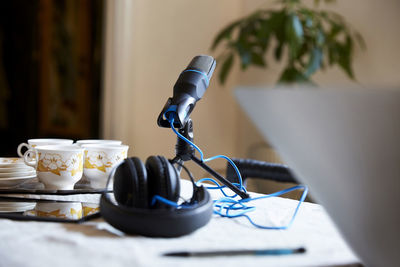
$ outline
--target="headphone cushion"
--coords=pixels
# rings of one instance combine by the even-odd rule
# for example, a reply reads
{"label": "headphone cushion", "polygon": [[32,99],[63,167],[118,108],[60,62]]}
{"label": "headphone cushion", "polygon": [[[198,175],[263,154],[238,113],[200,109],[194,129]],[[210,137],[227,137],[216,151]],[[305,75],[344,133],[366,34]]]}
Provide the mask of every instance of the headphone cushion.
{"label": "headphone cushion", "polygon": [[[154,195],[158,195],[169,200],[176,202],[178,201],[180,193],[180,183],[179,176],[175,168],[165,157],[159,156],[150,156],[146,161],[146,167],[148,175],[148,193],[151,199]],[[163,206],[159,204],[155,206],[157,207]]]}
{"label": "headphone cushion", "polygon": [[130,207],[143,208],[147,208],[149,203],[148,198],[147,175],[147,171],[144,164],[140,159],[135,157],[125,159],[123,163],[117,167],[114,177],[114,186],[113,188],[116,201],[121,205]]}

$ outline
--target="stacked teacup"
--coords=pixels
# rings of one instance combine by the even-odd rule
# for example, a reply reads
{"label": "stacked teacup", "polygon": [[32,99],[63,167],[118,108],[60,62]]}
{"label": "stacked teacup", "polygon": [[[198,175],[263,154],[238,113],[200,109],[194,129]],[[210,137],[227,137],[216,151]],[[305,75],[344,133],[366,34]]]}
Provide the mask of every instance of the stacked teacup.
{"label": "stacked teacup", "polygon": [[[79,176],[82,176],[81,164],[78,163],[83,161],[83,151],[72,144],[73,140],[69,139],[47,138],[42,138],[38,139],[29,139],[27,143],[22,143],[18,146],[17,151],[18,155],[23,158],[25,164],[36,169],[38,180],[44,184],[46,189],[65,190],[71,190],[76,182]],[[21,153],[24,146],[28,149],[25,153]]]}
{"label": "stacked teacup", "polygon": [[84,168],[84,173],[85,177],[89,180],[92,188],[105,188],[109,176],[112,169],[124,160],[127,156],[129,146],[123,145],[121,141],[117,140],[97,140],[94,139],[90,140],[80,140],[75,142],[84,149],[85,153]]}
{"label": "stacked teacup", "polygon": [[24,153],[21,152],[24,147],[29,150],[35,148],[36,146],[53,145],[71,145],[73,142],[73,140],[69,139],[49,138],[40,138],[36,139],[30,139],[25,143],[21,143],[17,148],[17,152],[18,156],[22,158],[24,157]]}
{"label": "stacked teacup", "polygon": [[[128,146],[117,140],[106,140],[100,139],[80,140],[73,144],[71,139],[69,144],[56,144],[46,145],[38,144],[38,139],[29,139],[28,144],[20,145],[18,152],[22,154],[20,147],[25,146],[29,149],[23,155],[25,164],[36,169],[39,181],[43,183],[46,189],[61,190],[70,190],[74,189],[74,185],[82,178],[83,172],[90,183],[90,186],[95,189],[104,189],[110,172],[113,168],[127,157]],[[56,139],[41,139],[55,142]]]}
{"label": "stacked teacup", "polygon": [[[25,165],[23,160],[19,158],[10,158],[2,157],[0,160],[0,189],[7,189],[14,188],[19,185],[23,183],[36,177],[36,173],[34,168]],[[19,212],[27,210],[32,208],[36,205],[34,203],[24,202],[18,202],[0,201],[0,212]]]}
{"label": "stacked teacup", "polygon": [[74,145],[48,145],[46,146],[38,146],[25,152],[24,156],[24,160],[26,164],[33,167],[37,170],[37,174],[39,181],[43,183],[46,189],[59,190],[73,190],[75,183],[81,179],[83,172],[83,149]]}

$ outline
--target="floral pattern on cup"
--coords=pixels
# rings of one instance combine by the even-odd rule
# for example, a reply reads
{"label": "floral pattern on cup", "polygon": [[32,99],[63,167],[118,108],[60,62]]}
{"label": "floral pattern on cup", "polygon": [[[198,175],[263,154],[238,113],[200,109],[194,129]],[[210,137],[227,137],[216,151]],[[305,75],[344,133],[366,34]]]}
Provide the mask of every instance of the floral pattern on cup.
{"label": "floral pattern on cup", "polygon": [[83,171],[83,166],[82,161],[83,155],[82,153],[78,153],[65,161],[63,161],[62,156],[56,153],[45,153],[43,156],[42,153],[38,153],[39,155],[39,160],[37,170],[43,172],[50,172],[57,175],[61,176],[61,171],[67,171],[71,173],[71,176],[75,176],[76,173]]}
{"label": "floral pattern on cup", "polygon": [[91,151],[85,150],[85,159],[84,168],[89,169],[96,169],[105,173],[107,170],[107,168],[114,166],[114,165],[127,157],[127,151],[123,151],[119,154],[115,154],[111,156],[112,157],[107,156],[107,153],[103,151]]}
{"label": "floral pattern on cup", "polygon": [[70,219],[81,219],[83,215],[82,203],[78,202],[57,202],[53,203],[49,202],[50,203],[37,203],[34,212],[33,216],[34,215],[41,217],[48,217]]}
{"label": "floral pattern on cup", "polygon": [[8,164],[23,163],[23,159],[19,158],[16,158],[12,157],[8,158],[2,157],[4,158],[0,158],[0,163],[3,164]]}
{"label": "floral pattern on cup", "polygon": [[40,217],[48,217],[65,218],[69,218],[71,217],[79,219],[82,218],[82,209],[78,210],[76,210],[73,208],[71,208],[69,214],[70,212],[70,216],[67,216],[67,214],[61,213],[60,209],[55,210],[50,212],[38,211],[37,209],[36,214],[36,215]]}
{"label": "floral pattern on cup", "polygon": [[83,216],[86,216],[94,214],[99,212],[100,210],[99,204],[97,203],[82,203]]}
{"label": "floral pattern on cup", "polygon": [[84,176],[89,180],[91,188],[103,188],[106,186],[107,180],[112,169],[125,159],[127,156],[129,146],[125,145],[96,144],[95,144],[86,144],[81,146],[83,147],[85,152],[84,167]]}

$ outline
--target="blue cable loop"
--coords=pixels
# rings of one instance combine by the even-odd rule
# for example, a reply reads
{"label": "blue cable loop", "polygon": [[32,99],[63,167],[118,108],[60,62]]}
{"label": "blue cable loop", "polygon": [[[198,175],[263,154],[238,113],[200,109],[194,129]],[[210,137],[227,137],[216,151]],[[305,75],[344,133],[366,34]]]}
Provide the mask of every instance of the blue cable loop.
{"label": "blue cable loop", "polygon": [[[214,187],[207,186],[206,188],[209,189],[220,189],[220,190],[224,196],[229,198],[233,198],[237,196],[237,194],[231,195],[226,194],[224,190],[222,190],[228,186],[224,186],[226,185],[220,186],[215,180],[211,178],[203,178],[196,182],[196,184],[199,184],[205,181],[208,181],[213,183],[218,186]],[[234,185],[238,187],[242,187],[242,189],[246,194],[247,192],[247,191],[245,187],[241,186],[241,184],[235,183],[231,183]]]}
{"label": "blue cable loop", "polygon": [[200,155],[201,161],[203,161],[204,155],[203,157],[203,153],[199,147],[185,137],[176,130],[173,125],[174,120],[172,119],[171,121],[171,115],[169,119],[171,127],[175,134],[180,138],[193,147],[198,151]]}
{"label": "blue cable loop", "polygon": [[174,207],[178,208],[179,206],[178,204],[174,202],[162,197],[158,195],[154,195],[151,202],[151,206],[154,206],[155,205],[157,201],[168,205]]}
{"label": "blue cable loop", "polygon": [[150,205],[153,206],[157,203],[155,202],[160,202],[166,204],[166,205],[174,207],[180,209],[190,208],[190,206],[183,205],[185,204],[180,205],[173,201],[167,199],[158,195],[154,195],[153,197]]}
{"label": "blue cable loop", "polygon": [[[270,194],[258,197],[253,198],[241,199],[237,200],[229,197],[224,197],[214,201],[214,214],[217,214],[223,217],[231,218],[244,217],[254,226],[261,229],[282,230],[288,229],[293,223],[298,213],[299,209],[301,205],[304,201],[307,195],[308,191],[308,187],[304,185],[299,185]],[[295,190],[300,190],[303,189],[303,192],[301,196],[294,212],[288,224],[284,226],[266,226],[255,223],[246,213],[250,212],[255,210],[255,207],[244,205],[247,203],[261,199],[279,196]],[[222,189],[226,186],[218,186],[216,187],[205,187],[208,189],[218,189],[226,196]],[[242,211],[231,214],[230,211],[242,210]],[[214,179],[208,178],[206,178],[202,181],[209,181]],[[212,183],[218,184],[215,180]],[[236,207],[239,205],[241,207]]]}
{"label": "blue cable loop", "polygon": [[[168,112],[172,112],[176,114],[177,110],[177,106],[175,105],[171,105],[171,107],[170,105],[166,111],[165,111],[163,115],[164,115],[163,117],[167,120],[168,120],[170,119],[166,117],[166,116]],[[171,113],[170,116],[172,115]]]}
{"label": "blue cable loop", "polygon": [[228,157],[224,155],[216,155],[218,156],[211,157],[204,160],[204,162],[212,161],[213,160],[218,158],[222,158],[227,160],[234,169],[237,175],[239,182],[239,186],[238,186],[240,189],[245,191],[245,189],[243,185],[242,178],[242,177],[239,170],[234,162]]}
{"label": "blue cable loop", "polygon": [[[292,224],[298,213],[299,208],[306,198],[308,191],[308,187],[304,185],[299,185],[266,195],[261,196],[259,197],[243,199],[233,199],[238,196],[235,194],[231,196],[227,195],[223,190],[227,187],[224,185],[221,186],[218,182],[211,178],[204,178],[199,180],[196,184],[198,184],[206,181],[214,183],[217,186],[208,186],[205,188],[220,190],[224,196],[224,197],[214,201],[214,214],[217,214],[222,217],[233,218],[244,217],[254,226],[261,229],[280,230],[288,229]],[[295,210],[288,224],[284,226],[266,226],[255,223],[246,213],[254,211],[257,208],[253,206],[247,206],[245,203],[262,199],[279,196],[295,190],[301,190],[302,188],[303,192],[299,200]],[[221,158],[226,159],[233,167],[238,177],[239,183],[232,183],[245,192],[247,192],[242,182],[242,178],[239,170],[232,160],[228,157],[223,155],[219,155],[205,159],[203,153],[200,148],[177,131],[173,126],[174,118],[172,114],[170,114],[169,121],[171,125],[171,128],[177,136],[196,149],[199,153],[202,162],[206,162]],[[157,200],[165,204],[178,208],[186,208],[186,207],[156,195],[152,200],[152,204],[153,206]]]}
{"label": "blue cable loop", "polygon": [[201,149],[196,145],[181,134],[175,129],[173,125],[174,119],[172,115],[171,113],[169,119],[171,127],[171,128],[177,136],[193,147],[199,152],[201,161],[206,162],[214,160],[218,158],[223,158],[225,159],[231,164],[235,171],[238,177],[239,183],[238,189],[245,190],[244,186],[243,185],[242,178],[240,172],[234,162],[228,157],[224,155],[218,155],[210,158],[204,159],[204,155]]}

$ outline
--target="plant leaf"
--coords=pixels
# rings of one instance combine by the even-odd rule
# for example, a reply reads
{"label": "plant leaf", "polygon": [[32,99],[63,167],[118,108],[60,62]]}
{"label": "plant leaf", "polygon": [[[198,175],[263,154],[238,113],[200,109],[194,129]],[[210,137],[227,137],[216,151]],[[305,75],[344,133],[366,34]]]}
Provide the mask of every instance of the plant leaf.
{"label": "plant leaf", "polygon": [[221,64],[221,69],[219,73],[219,79],[222,85],[223,84],[224,84],[226,80],[227,76],[229,72],[232,67],[234,61],[234,57],[233,53],[230,53],[224,61],[222,65]]}
{"label": "plant leaf", "polygon": [[293,15],[291,19],[293,30],[298,40],[302,40],[304,32],[303,31],[303,27],[298,16],[297,15]]}
{"label": "plant leaf", "polygon": [[236,49],[238,53],[240,60],[242,69],[246,69],[251,62],[252,60],[250,48],[248,47],[248,43],[242,40],[239,41],[239,42],[235,44]]}
{"label": "plant leaf", "polygon": [[291,14],[288,19],[289,20],[285,25],[286,40],[288,44],[289,52],[289,59],[292,63],[295,60],[298,54],[303,42],[303,37],[304,33],[303,31],[303,27],[297,14]]}
{"label": "plant leaf", "polygon": [[354,34],[355,40],[357,40],[358,44],[361,48],[361,49],[365,50],[366,48],[366,44],[364,39],[361,35],[360,33],[356,32]]}
{"label": "plant leaf", "polygon": [[262,20],[260,24],[260,27],[257,33],[257,38],[261,48],[264,53],[268,48],[271,34],[271,32],[269,22],[269,20]]}
{"label": "plant leaf", "polygon": [[[234,22],[223,28],[214,39],[212,45],[213,50],[221,44],[225,50],[221,54],[219,77],[221,83],[225,82],[237,55],[238,62],[243,70],[247,69],[250,65],[264,67],[267,63],[265,59],[267,53],[272,52],[275,60],[280,62],[285,57],[285,68],[280,77],[280,82],[311,82],[310,77],[315,73],[325,67],[337,65],[353,80],[354,76],[352,65],[352,61],[354,45],[358,44],[362,48],[366,45],[360,34],[347,25],[344,19],[341,15],[331,11],[321,11],[303,4],[301,0],[278,0],[281,8],[275,9],[260,9],[245,17]],[[326,3],[332,0],[315,0],[316,3]]]}
{"label": "plant leaf", "polygon": [[291,83],[309,83],[310,81],[308,77],[307,77],[295,68],[293,67],[289,67],[285,69],[279,79],[278,83],[290,84]]}
{"label": "plant leaf", "polygon": [[316,39],[317,46],[322,47],[324,45],[325,41],[325,35],[323,31],[322,27],[318,29]]}
{"label": "plant leaf", "polygon": [[215,49],[220,42],[224,39],[230,39],[232,31],[233,31],[235,27],[236,27],[242,23],[242,20],[238,20],[230,24],[219,32],[213,42],[212,47],[211,45],[211,50],[215,50]]}
{"label": "plant leaf", "polygon": [[285,27],[286,39],[290,41],[293,41],[297,43],[301,43],[304,35],[303,27],[298,16],[298,15],[293,13],[292,15],[291,13],[287,19],[288,20],[285,24]]}
{"label": "plant leaf", "polygon": [[339,66],[343,69],[348,76],[350,78],[354,80],[354,74],[351,65],[351,49],[350,49],[348,44],[343,44],[345,45],[339,44],[337,46],[338,51],[337,56],[338,54],[338,58],[337,62]]}
{"label": "plant leaf", "polygon": [[265,67],[266,65],[266,63],[264,59],[263,55],[258,54],[253,52],[251,55],[252,63],[257,66]]}
{"label": "plant leaf", "polygon": [[323,57],[323,54],[321,49],[319,48],[314,48],[311,53],[310,57],[306,70],[304,74],[307,77],[309,77],[319,69],[320,69]]}
{"label": "plant leaf", "polygon": [[283,47],[283,46],[282,42],[279,42],[276,47],[274,53],[274,54],[276,61],[279,61],[281,58]]}

